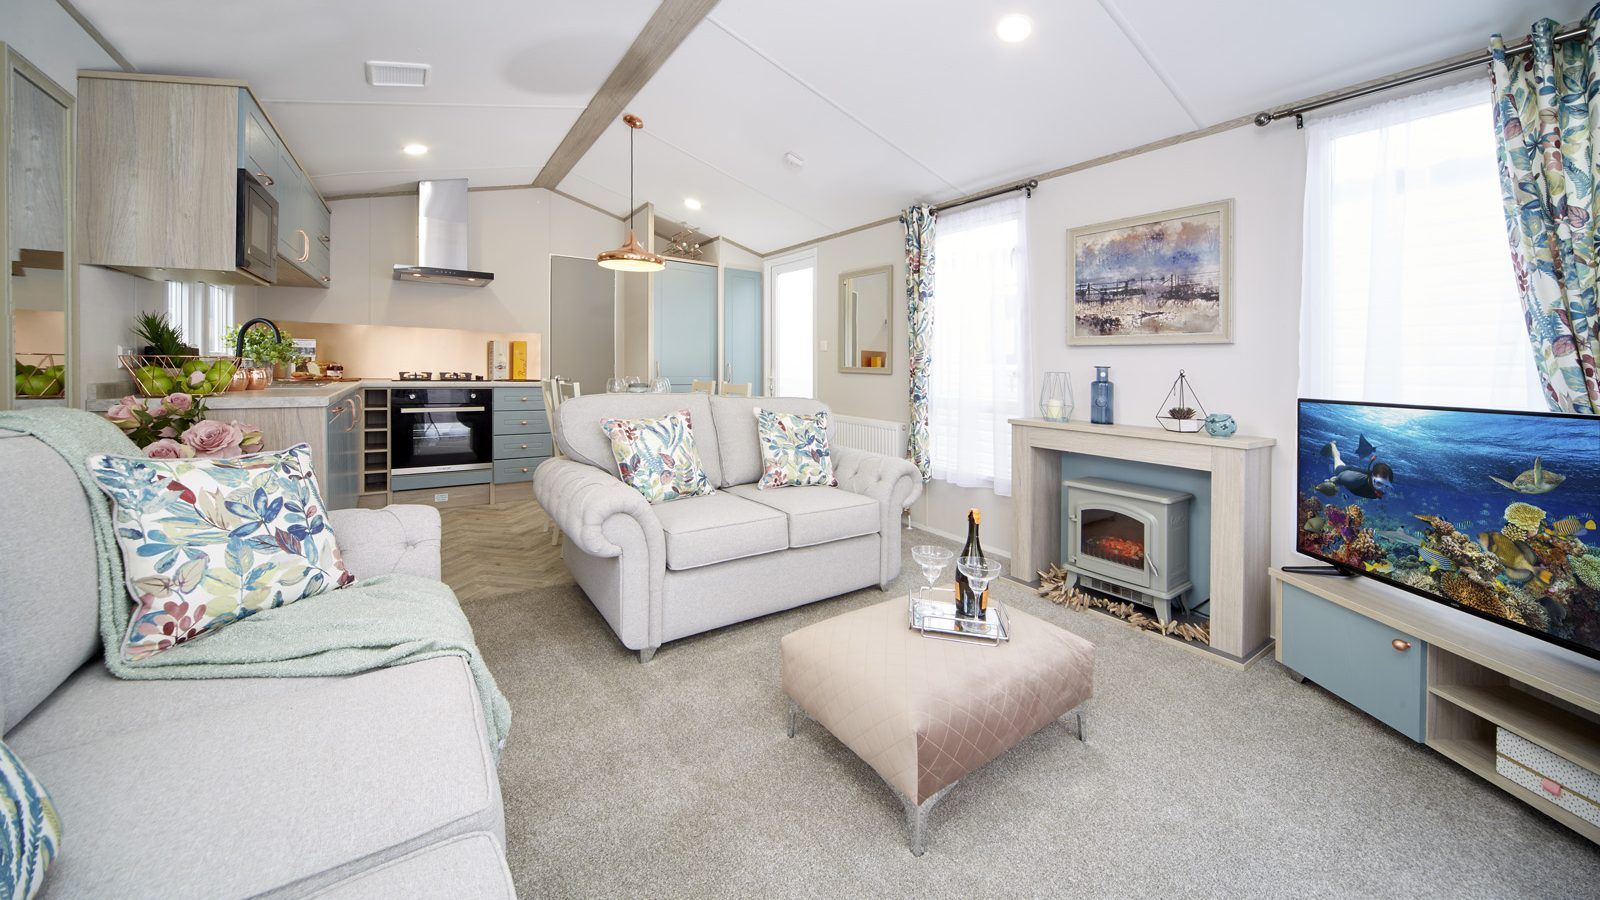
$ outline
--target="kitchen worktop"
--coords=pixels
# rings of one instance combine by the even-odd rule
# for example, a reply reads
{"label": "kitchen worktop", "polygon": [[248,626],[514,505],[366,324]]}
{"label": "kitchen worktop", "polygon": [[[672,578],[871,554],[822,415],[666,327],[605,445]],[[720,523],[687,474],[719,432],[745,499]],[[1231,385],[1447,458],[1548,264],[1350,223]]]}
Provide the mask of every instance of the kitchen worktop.
{"label": "kitchen worktop", "polygon": [[[207,408],[214,410],[247,409],[267,409],[332,406],[344,401],[354,391],[361,389],[411,388],[483,388],[537,386],[539,381],[405,381],[389,378],[367,378],[317,384],[279,382],[264,390],[228,392],[203,398]],[[119,398],[103,398],[89,401],[86,408],[95,412],[106,412]]]}

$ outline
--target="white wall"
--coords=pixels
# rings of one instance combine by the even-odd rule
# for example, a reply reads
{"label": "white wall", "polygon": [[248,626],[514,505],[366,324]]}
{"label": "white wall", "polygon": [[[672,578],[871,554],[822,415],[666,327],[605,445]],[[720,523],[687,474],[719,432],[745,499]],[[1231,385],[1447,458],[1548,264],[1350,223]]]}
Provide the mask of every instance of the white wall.
{"label": "white wall", "polygon": [[[1303,137],[1291,127],[1244,127],[1043,182],[1028,203],[1031,364],[1027,413],[1032,416],[1043,371],[1070,371],[1076,395],[1075,419],[1088,419],[1087,387],[1096,364],[1110,365],[1117,388],[1116,419],[1121,423],[1155,426],[1154,415],[1180,368],[1185,370],[1208,410],[1234,413],[1243,433],[1273,437],[1280,442],[1274,454],[1273,561],[1282,564],[1293,558],[1292,523],[1301,217],[1304,169]],[[1234,246],[1235,343],[1220,345],[1069,348],[1066,343],[1066,231],[1070,228],[1226,198],[1235,199]],[[903,238],[899,224],[891,223],[818,244],[818,340],[829,340],[829,352],[819,351],[819,397],[842,413],[904,421],[907,411]],[[839,374],[833,350],[837,335],[837,282],[840,272],[891,262],[898,282],[893,376]],[[934,481],[912,512],[913,523],[946,533],[959,533],[965,508],[982,507],[986,548],[1009,551],[1012,536],[1010,499]]]}
{"label": "white wall", "polygon": [[[258,291],[256,313],[276,320],[403,326],[548,334],[550,318],[550,255],[592,256],[600,250],[621,244],[625,231],[620,221],[543,189],[472,191],[469,198],[470,268],[495,273],[495,281],[481,288],[395,282],[392,266],[417,262],[417,197],[405,196],[332,201],[332,283],[328,289],[272,287]],[[548,354],[542,354],[542,375],[548,375]]]}

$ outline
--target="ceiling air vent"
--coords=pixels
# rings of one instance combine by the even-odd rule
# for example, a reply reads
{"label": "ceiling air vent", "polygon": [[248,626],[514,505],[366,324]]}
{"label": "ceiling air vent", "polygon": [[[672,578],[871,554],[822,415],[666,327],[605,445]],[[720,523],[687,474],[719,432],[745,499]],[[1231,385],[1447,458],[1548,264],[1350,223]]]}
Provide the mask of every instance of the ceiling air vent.
{"label": "ceiling air vent", "polygon": [[431,66],[427,64],[377,61],[366,61],[365,66],[367,83],[375,87],[424,87],[428,82]]}

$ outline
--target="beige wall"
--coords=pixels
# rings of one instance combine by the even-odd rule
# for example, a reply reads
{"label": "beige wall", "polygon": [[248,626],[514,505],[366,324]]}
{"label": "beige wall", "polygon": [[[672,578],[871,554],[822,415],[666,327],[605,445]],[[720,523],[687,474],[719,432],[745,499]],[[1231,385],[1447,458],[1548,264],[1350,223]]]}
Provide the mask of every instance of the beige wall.
{"label": "beige wall", "polygon": [[435,376],[444,371],[468,372],[487,376],[486,350],[489,340],[528,341],[529,372],[538,373],[541,354],[540,334],[531,332],[493,332],[396,326],[336,324],[283,321],[277,323],[297,338],[315,339],[318,343],[317,358],[324,362],[337,362],[344,366],[346,377],[394,378],[400,370],[432,372]]}
{"label": "beige wall", "polygon": [[[1028,202],[1031,371],[1026,395],[1032,416],[1043,371],[1068,371],[1076,393],[1075,419],[1088,419],[1087,387],[1096,364],[1109,365],[1117,388],[1116,419],[1121,423],[1155,426],[1153,416],[1180,368],[1185,370],[1208,410],[1234,413],[1242,432],[1278,439],[1273,459],[1274,498],[1273,559],[1277,564],[1292,560],[1292,522],[1304,145],[1294,128],[1241,128],[1046,181]],[[1235,199],[1234,278],[1236,341],[1228,345],[1068,347],[1066,343],[1066,231],[1070,228],[1226,198]],[[903,421],[908,416],[905,334],[897,331],[893,376],[838,374],[833,347],[837,337],[837,280],[840,272],[894,261],[898,285],[894,323],[902,330],[905,320],[903,237],[897,222],[819,243],[817,323],[819,341],[829,340],[830,352],[818,351],[818,395],[840,413]],[[1012,536],[1010,498],[934,482],[913,510],[913,522],[946,533],[958,532],[965,508],[984,508],[985,548],[1009,550]]]}
{"label": "beige wall", "polygon": [[[395,326],[543,335],[548,332],[550,316],[550,254],[587,256],[621,243],[624,233],[622,222],[540,188],[469,193],[470,268],[493,272],[496,280],[481,288],[395,282],[391,275],[394,264],[415,264],[417,253],[417,199],[414,195],[332,201],[332,287],[325,289],[273,287],[260,289],[257,313],[276,320],[357,325]],[[437,370],[438,365],[425,356],[413,359],[408,367]],[[480,353],[473,370],[484,368]]]}

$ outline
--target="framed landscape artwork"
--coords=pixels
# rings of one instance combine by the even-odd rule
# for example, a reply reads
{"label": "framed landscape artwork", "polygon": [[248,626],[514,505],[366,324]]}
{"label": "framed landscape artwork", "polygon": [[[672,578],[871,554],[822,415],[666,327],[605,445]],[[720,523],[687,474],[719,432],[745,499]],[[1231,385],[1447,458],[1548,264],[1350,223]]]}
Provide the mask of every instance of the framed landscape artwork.
{"label": "framed landscape artwork", "polygon": [[1230,343],[1233,338],[1231,283],[1232,199],[1068,230],[1068,344],[1076,345],[1188,343]]}

